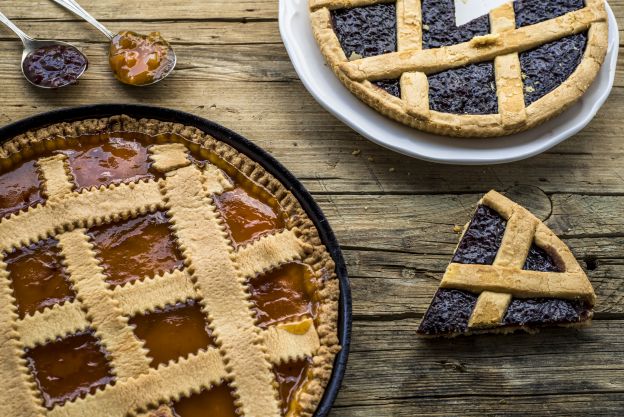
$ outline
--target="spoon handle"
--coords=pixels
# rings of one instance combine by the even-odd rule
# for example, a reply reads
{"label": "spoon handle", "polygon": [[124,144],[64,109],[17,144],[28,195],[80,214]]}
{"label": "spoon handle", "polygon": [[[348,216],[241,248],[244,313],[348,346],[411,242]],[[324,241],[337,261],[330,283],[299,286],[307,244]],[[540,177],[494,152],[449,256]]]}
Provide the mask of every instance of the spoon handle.
{"label": "spoon handle", "polygon": [[64,7],[78,16],[82,18],[102,32],[106,36],[111,40],[114,38],[115,34],[109,30],[92,16],[75,1],[73,0],[52,0],[60,5]]}
{"label": "spoon handle", "polygon": [[34,40],[19,28],[7,17],[2,13],[0,11],[0,22],[4,23],[7,27],[11,29],[22,41],[25,45]]}

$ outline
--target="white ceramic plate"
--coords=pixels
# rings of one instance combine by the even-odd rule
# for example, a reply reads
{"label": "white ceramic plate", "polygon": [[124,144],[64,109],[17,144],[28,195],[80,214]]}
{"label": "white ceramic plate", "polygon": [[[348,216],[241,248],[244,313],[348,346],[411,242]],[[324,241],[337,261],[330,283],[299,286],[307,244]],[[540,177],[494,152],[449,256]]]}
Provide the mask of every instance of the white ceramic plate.
{"label": "white ceramic plate", "polygon": [[607,4],[609,19],[609,45],[605,63],[602,67],[596,80],[581,99],[567,111],[548,122],[528,131],[510,136],[497,138],[463,139],[434,135],[410,128],[383,116],[356,98],[339,80],[327,65],[313,36],[308,11],[308,0],[280,0],[279,24],[282,38],[295,69],[306,88],[323,107],[349,126],[373,142],[409,156],[442,163],[461,164],[492,164],[516,161],[539,154],[577,133],[587,125],[607,99],[613,85],[617,60],[619,37],[616,20],[611,9]]}

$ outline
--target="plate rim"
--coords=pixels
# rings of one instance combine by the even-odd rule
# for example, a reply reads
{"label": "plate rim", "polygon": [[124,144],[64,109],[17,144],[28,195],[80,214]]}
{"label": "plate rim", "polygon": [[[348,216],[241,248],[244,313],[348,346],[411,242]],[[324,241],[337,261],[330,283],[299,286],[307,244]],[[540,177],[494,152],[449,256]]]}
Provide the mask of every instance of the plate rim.
{"label": "plate rim", "polygon": [[245,137],[215,122],[187,112],[158,106],[110,103],[61,108],[29,116],[0,127],[0,143],[26,132],[59,123],[109,117],[117,115],[125,115],[135,118],[146,118],[169,122],[179,123],[195,127],[229,145],[258,163],[268,172],[281,182],[293,194],[314,224],[322,241],[336,264],[336,273],[340,285],[338,331],[341,349],[335,358],[332,373],[313,417],[326,417],[330,411],[343,381],[351,343],[352,319],[352,300],[350,284],[345,263],[339,243],[326,217],[310,193],[294,175],[269,153]]}
{"label": "plate rim", "polygon": [[[307,90],[322,107],[349,127],[370,141],[398,153],[426,161],[444,164],[461,165],[490,165],[508,163],[530,158],[548,150],[578,133],[590,123],[609,96],[614,84],[619,48],[619,31],[616,18],[609,4],[605,1],[608,16],[609,36],[607,55],[603,64],[606,69],[607,84],[603,90],[598,93],[598,98],[588,105],[589,110],[575,117],[576,122],[553,136],[547,137],[544,133],[514,146],[514,153],[509,154],[509,146],[497,149],[502,155],[491,154],[467,157],[459,155],[443,155],[444,149],[428,152],[423,149],[415,150],[413,146],[400,145],[369,133],[358,122],[369,117],[379,116],[383,124],[394,129],[406,128],[406,126],[382,115],[358,99],[340,82],[344,95],[349,95],[364,106],[353,110],[359,120],[352,120],[339,108],[346,106],[342,103],[335,103],[333,99],[322,96],[323,92],[318,90],[307,78],[303,69],[304,64],[297,56],[298,49],[303,49],[296,41],[299,37],[287,18],[288,13],[294,16],[305,8],[307,16],[308,0],[279,0],[279,25],[281,37],[295,71]],[[566,111],[541,125],[515,135],[492,138],[459,138],[462,141],[482,144],[466,150],[476,155],[478,150],[487,148],[486,141],[496,140],[503,141],[534,133],[541,127],[552,125],[582,103],[582,97]],[[432,134],[408,127],[410,135],[406,140],[419,142],[418,135],[426,135],[432,138],[438,137],[442,140],[455,140],[455,138]],[[311,29],[310,19],[306,19],[307,28]],[[602,69],[594,81],[602,77]],[[518,146],[531,147],[525,151]],[[421,140],[421,146],[430,146]],[[534,145],[542,137],[542,143]],[[326,66],[324,56],[321,63]],[[461,148],[455,147],[456,152]],[[448,149],[454,148],[449,145]]]}

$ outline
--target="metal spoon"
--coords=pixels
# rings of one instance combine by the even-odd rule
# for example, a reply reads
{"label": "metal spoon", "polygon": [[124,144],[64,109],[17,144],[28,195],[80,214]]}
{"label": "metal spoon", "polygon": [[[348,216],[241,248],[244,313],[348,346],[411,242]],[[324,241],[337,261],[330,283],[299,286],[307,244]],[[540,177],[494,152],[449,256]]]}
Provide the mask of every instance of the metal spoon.
{"label": "metal spoon", "polygon": [[[68,82],[64,84],[53,86],[42,85],[37,83],[29,77],[24,67],[27,58],[34,52],[42,48],[46,48],[52,46],[63,46],[74,50],[84,57],[85,62],[88,63],[87,57],[76,47],[66,42],[51,40],[38,40],[29,36],[15,25],[10,19],[0,12],[0,22],[4,23],[9,28],[20,38],[23,44],[24,48],[22,56],[21,68],[24,76],[30,83],[38,87],[47,89],[58,88],[73,84],[74,82]],[[87,67],[86,64],[81,73],[75,77],[76,79],[80,78],[86,71]]]}
{"label": "metal spoon", "polygon": [[[53,1],[77,15],[92,25],[105,35],[111,42],[115,39],[116,35],[98,21],[84,9],[74,0],[53,0]],[[171,74],[177,62],[177,57],[174,51],[170,45],[168,45],[167,57],[171,65],[166,72],[160,74],[158,78],[154,78],[153,82],[142,84],[132,84],[139,86],[148,86],[159,82]]]}

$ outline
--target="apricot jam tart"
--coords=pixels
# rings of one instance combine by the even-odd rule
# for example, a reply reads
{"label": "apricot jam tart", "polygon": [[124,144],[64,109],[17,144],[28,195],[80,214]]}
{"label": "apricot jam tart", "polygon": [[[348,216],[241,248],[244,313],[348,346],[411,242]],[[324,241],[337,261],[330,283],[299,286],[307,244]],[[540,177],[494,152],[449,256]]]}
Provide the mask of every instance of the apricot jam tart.
{"label": "apricot jam tart", "polygon": [[331,376],[334,358],[340,348],[337,335],[337,308],[339,287],[334,265],[315,227],[293,195],[253,160],[195,128],[171,123],[120,117],[59,124],[13,138],[0,147],[0,298],[0,386],[0,409],[3,416],[96,417],[249,417],[312,416]]}

